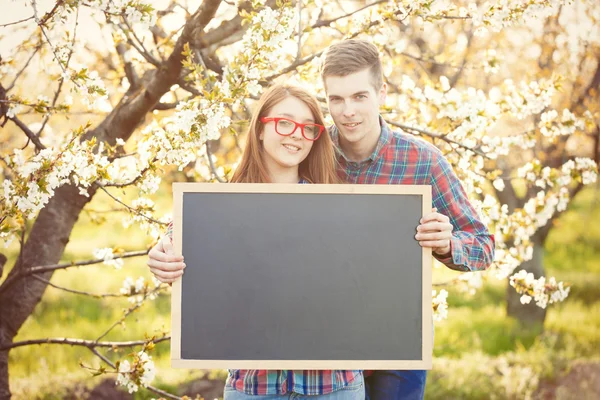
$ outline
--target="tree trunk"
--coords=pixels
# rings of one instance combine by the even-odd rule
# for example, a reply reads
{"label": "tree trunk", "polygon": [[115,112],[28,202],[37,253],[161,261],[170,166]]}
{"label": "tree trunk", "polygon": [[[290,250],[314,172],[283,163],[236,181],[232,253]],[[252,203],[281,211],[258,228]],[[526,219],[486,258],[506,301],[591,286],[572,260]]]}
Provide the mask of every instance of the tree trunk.
{"label": "tree trunk", "polygon": [[[546,309],[538,307],[533,300],[528,304],[521,304],[520,300],[521,294],[518,294],[512,286],[508,285],[506,294],[507,302],[507,315],[516,319],[525,327],[536,327],[543,328],[546,315]],[[537,232],[532,238],[533,244],[533,256],[531,260],[524,263],[514,271],[524,270],[532,273],[536,279],[545,275],[544,265],[543,261],[544,255],[544,250],[541,232]]]}
{"label": "tree trunk", "polygon": [[[5,400],[10,399],[11,395],[9,387],[9,383],[8,358],[8,351],[0,351],[0,400]],[[0,328],[0,344],[10,342],[5,336],[2,328]]]}
{"label": "tree trunk", "polygon": [[[69,185],[58,189],[48,205],[41,211],[32,228],[21,254],[0,290],[0,345],[5,345],[11,343],[21,326],[33,311],[35,307],[41,299],[47,284],[41,281],[27,277],[15,280],[11,280],[12,284],[7,285],[8,280],[23,270],[31,267],[58,263],[68,242],[71,231],[76,222],[81,211],[93,196],[95,190],[90,190],[90,197],[80,196],[77,188]],[[2,351],[0,355],[0,400],[9,399],[11,395],[9,390],[8,371],[8,351]],[[52,277],[53,271],[39,274],[42,279],[48,280]]]}
{"label": "tree trunk", "polygon": [[[88,191],[89,197],[79,195],[79,189],[71,185],[66,185],[56,190],[54,196],[40,212],[35,221],[20,255],[13,268],[0,287],[0,347],[11,344],[17,333],[43,296],[47,284],[30,276],[9,280],[21,271],[35,266],[52,265],[59,262],[74,226],[83,208],[92,198],[97,190],[95,185]],[[140,88],[132,88],[110,114],[101,122],[97,128],[89,131],[83,136],[84,140],[96,137],[99,142],[106,141],[113,146],[117,138],[127,140],[136,128],[174,83],[178,83],[182,69],[182,53],[185,43],[194,43],[199,50],[212,44],[204,39],[204,29],[213,18],[222,0],[207,0],[202,3],[198,9],[187,21],[182,34],[178,39],[172,53],[152,75],[148,82]],[[9,383],[8,350],[0,351],[0,400],[7,400],[11,398]],[[226,21],[212,31],[215,41],[220,37],[220,33],[229,26]],[[37,276],[49,281],[54,272],[50,271]]]}

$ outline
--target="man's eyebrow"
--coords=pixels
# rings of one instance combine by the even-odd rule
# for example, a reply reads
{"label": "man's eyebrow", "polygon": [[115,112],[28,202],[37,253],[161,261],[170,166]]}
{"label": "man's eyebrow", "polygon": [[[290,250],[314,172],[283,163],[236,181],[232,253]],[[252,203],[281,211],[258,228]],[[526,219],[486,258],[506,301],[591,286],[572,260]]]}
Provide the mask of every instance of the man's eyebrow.
{"label": "man's eyebrow", "polygon": [[[295,120],[295,117],[293,115],[286,113],[280,113],[280,115],[284,116],[290,119]],[[307,118],[309,119],[305,119],[304,121],[314,122],[315,121],[311,118]]]}
{"label": "man's eyebrow", "polygon": [[[365,90],[364,91],[360,91],[352,94],[350,97],[353,97],[359,95],[368,95],[369,93],[369,91]],[[331,98],[341,98],[342,96],[334,94],[332,94],[327,97]]]}

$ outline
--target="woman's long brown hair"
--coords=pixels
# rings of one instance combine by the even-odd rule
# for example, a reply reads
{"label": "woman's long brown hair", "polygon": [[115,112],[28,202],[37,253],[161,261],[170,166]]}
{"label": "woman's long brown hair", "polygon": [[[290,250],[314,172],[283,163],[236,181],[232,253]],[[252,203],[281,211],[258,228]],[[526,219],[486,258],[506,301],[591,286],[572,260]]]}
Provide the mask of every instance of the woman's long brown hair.
{"label": "woman's long brown hair", "polygon": [[[264,128],[260,119],[268,114],[274,106],[287,97],[292,96],[304,102],[311,110],[315,123],[325,126],[324,118],[317,101],[309,92],[302,88],[283,84],[276,84],[263,93],[253,114],[248,131],[246,145],[240,163],[230,181],[238,183],[271,183],[264,157],[264,151],[262,142],[259,138]],[[299,164],[299,176],[312,183],[337,183],[341,180],[337,177],[335,156],[332,142],[327,131],[324,131],[314,143],[307,157]]]}

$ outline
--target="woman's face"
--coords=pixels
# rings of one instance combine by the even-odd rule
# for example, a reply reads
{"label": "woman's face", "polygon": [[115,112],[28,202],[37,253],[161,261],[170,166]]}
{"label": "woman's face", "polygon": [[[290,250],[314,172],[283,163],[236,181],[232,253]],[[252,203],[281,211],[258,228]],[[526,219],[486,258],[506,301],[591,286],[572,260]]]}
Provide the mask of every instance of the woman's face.
{"label": "woman's face", "polygon": [[[279,169],[298,168],[299,164],[307,157],[313,145],[313,141],[304,138],[299,126],[291,135],[284,136],[277,133],[275,120],[263,123],[263,131],[260,136],[260,139],[263,143],[265,160],[268,168],[273,172],[272,168]],[[284,118],[300,123],[315,123],[312,113],[309,107],[302,101],[293,96],[289,96],[275,105],[265,117],[268,118],[275,118],[279,117]],[[279,131],[283,132],[287,129],[293,129],[293,124],[282,120],[279,124]]]}

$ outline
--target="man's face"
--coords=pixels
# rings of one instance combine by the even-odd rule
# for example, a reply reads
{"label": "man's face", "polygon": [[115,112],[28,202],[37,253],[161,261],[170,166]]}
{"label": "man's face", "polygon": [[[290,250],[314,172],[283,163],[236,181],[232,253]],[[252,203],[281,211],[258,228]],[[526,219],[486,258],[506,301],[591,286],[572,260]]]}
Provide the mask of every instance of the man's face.
{"label": "man's face", "polygon": [[363,143],[367,146],[371,146],[378,138],[381,130],[378,117],[380,105],[384,104],[386,93],[386,84],[377,90],[373,84],[369,69],[368,68],[359,72],[345,76],[329,76],[325,78],[325,87],[330,113],[340,133],[341,139],[347,143],[359,146]]}

